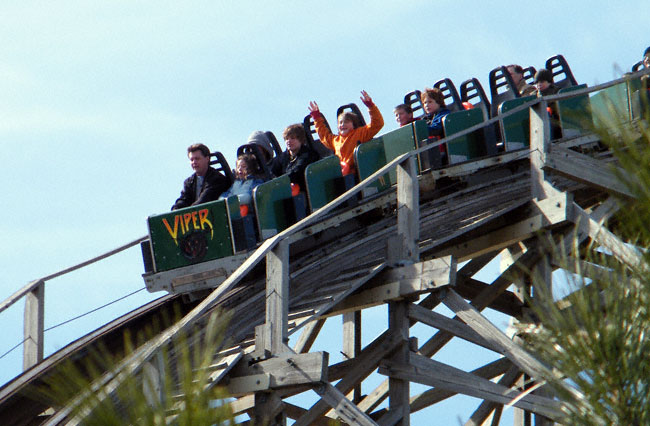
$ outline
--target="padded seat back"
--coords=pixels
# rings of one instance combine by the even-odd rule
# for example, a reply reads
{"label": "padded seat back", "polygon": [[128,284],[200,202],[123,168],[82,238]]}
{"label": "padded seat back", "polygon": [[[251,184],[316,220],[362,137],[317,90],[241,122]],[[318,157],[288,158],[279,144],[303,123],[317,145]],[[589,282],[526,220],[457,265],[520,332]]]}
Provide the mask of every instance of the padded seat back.
{"label": "padded seat back", "polygon": [[461,101],[471,103],[474,107],[483,111],[484,117],[486,119],[490,118],[490,102],[481,84],[477,78],[472,78],[461,83],[460,90]]}
{"label": "padded seat back", "polygon": [[491,103],[491,109],[490,113],[491,117],[495,117],[498,114],[499,106],[505,101],[521,97],[507,69],[505,66],[501,66],[490,71],[489,76]]}
{"label": "padded seat back", "polygon": [[210,154],[210,160],[209,164],[215,168],[218,171],[222,172],[226,177],[229,181],[229,185],[232,185],[235,179],[234,175],[227,162],[225,158],[221,152],[214,152]]}
{"label": "padded seat back", "polygon": [[[303,121],[303,126],[306,135],[307,143],[314,151],[318,153],[321,158],[324,158],[334,154],[333,151],[324,146],[321,142],[315,129],[314,122],[310,114],[308,114]],[[324,116],[325,124],[330,131],[332,130]]]}
{"label": "padded seat back", "polygon": [[415,120],[421,119],[425,114],[422,102],[421,101],[421,91],[417,90],[407,93],[404,97],[404,104],[409,105],[413,112],[413,116]]}
{"label": "padded seat back", "polygon": [[562,55],[558,54],[546,60],[545,66],[552,74],[554,84],[560,88],[560,89],[577,85],[577,82],[566,60]]}
{"label": "padded seat back", "polygon": [[522,73],[524,81],[528,84],[530,85],[534,85],[534,78],[537,70],[533,66],[529,66],[529,67],[523,69],[523,73]]}
{"label": "padded seat back", "polygon": [[337,120],[337,125],[338,123],[338,118],[342,113],[347,112],[351,112],[355,114],[359,117],[360,122],[360,126],[365,126],[366,124],[365,118],[358,107],[355,103],[349,103],[351,104],[347,104],[340,106],[337,110],[336,114]]}
{"label": "padded seat back", "polygon": [[436,82],[433,87],[440,89],[444,97],[445,106],[452,112],[459,111],[463,110],[462,102],[457,90],[454,84],[449,78],[445,78]]}

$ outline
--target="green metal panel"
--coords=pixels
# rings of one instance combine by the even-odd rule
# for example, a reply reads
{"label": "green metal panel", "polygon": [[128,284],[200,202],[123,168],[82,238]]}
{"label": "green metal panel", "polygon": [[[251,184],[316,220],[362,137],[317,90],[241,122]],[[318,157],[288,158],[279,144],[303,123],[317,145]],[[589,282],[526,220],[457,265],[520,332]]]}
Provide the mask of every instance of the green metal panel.
{"label": "green metal panel", "polygon": [[[447,147],[450,164],[466,161],[486,155],[485,150],[484,130],[480,129],[472,133],[447,143]],[[447,137],[465,130],[484,121],[483,111],[477,107],[476,109],[464,110],[451,113],[443,118],[443,125],[446,138]]]}
{"label": "green metal panel", "polygon": [[306,189],[309,200],[311,211],[317,210],[336,198],[341,194],[342,174],[339,158],[333,155],[308,165],[305,170]]}
{"label": "green metal panel", "polygon": [[615,127],[621,123],[628,122],[630,115],[627,91],[627,84],[622,82],[591,95],[590,101],[594,124],[598,126]]}
{"label": "green metal panel", "polygon": [[[593,125],[590,102],[588,93],[573,98],[562,100],[558,102],[558,107],[560,122],[563,137],[570,137],[579,135],[593,130]],[[588,86],[585,84],[565,88],[560,90],[559,93],[565,93],[583,89]]]}
{"label": "green metal panel", "polygon": [[[507,151],[519,149],[530,146],[530,113],[529,109],[525,109],[502,120],[501,126],[503,137]],[[499,107],[499,114],[503,114],[519,106],[536,99],[536,96],[527,96],[504,101]]]}
{"label": "green metal panel", "polygon": [[219,200],[148,217],[148,221],[156,272],[159,272],[210,260],[230,256],[234,253],[227,205],[225,200]]}
{"label": "green metal panel", "polygon": [[260,237],[262,240],[270,237],[280,232],[285,229],[290,225],[285,208],[285,200],[289,200],[292,196],[289,175],[284,175],[264,183],[258,186],[254,189],[253,195]]}
{"label": "green metal panel", "polygon": [[[386,164],[386,160],[384,144],[382,137],[378,137],[358,146],[355,150],[355,158],[359,174],[360,181],[364,180]],[[375,188],[379,193],[390,187],[389,174],[385,174],[368,187]]]}
{"label": "green metal panel", "polygon": [[[414,135],[414,128],[413,123],[395,130],[387,133],[382,136],[384,143],[385,158],[386,164],[397,157],[403,154],[414,150],[416,146]],[[389,173],[390,184],[396,184],[396,169],[392,169]]]}
{"label": "green metal panel", "polygon": [[[414,129],[415,147],[417,149],[425,145],[428,140],[428,126],[424,120],[419,120],[412,123]],[[419,172],[427,168],[423,163],[426,163],[422,157],[426,157],[426,153],[422,155],[418,155],[418,166]]]}

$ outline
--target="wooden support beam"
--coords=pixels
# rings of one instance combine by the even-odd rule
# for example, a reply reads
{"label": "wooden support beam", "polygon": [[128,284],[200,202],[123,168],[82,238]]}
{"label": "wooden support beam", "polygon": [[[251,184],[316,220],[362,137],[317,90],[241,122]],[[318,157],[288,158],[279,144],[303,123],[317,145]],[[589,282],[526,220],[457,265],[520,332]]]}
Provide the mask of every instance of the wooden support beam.
{"label": "wooden support beam", "polygon": [[426,309],[414,304],[409,304],[408,313],[409,318],[438,329],[452,334],[467,341],[491,350],[497,351],[497,347],[493,345],[479,334],[463,323],[433,311]]}
{"label": "wooden support beam", "polygon": [[44,344],[43,340],[44,334],[44,290],[45,282],[41,280],[25,295],[24,326],[23,363],[23,370],[26,370],[39,363],[43,360],[43,352]]}
{"label": "wooden support beam", "polygon": [[[503,406],[503,404],[496,403],[492,401],[484,401],[472,414],[469,419],[465,424],[465,426],[481,426],[497,408]],[[498,384],[510,389],[515,382],[522,374],[520,370],[516,367],[512,365],[498,382]]]}
{"label": "wooden support beam", "polygon": [[[611,164],[606,164],[587,155],[559,146],[552,146],[549,153],[547,153],[543,167],[544,170],[552,172],[589,186],[615,194],[627,197],[634,198],[634,194],[630,193],[627,187],[618,176],[627,176],[627,173]],[[616,168],[616,172],[612,171]]]}
{"label": "wooden support beam", "polygon": [[[458,393],[447,389],[437,388],[433,388],[411,398],[411,412],[419,411],[445,399],[450,398]],[[469,374],[489,380],[504,374],[513,364],[506,358],[501,358],[497,360],[471,371]]]}
{"label": "wooden support beam", "polygon": [[449,288],[444,295],[442,302],[470,327],[500,348],[500,353],[507,357],[524,371],[533,377],[539,378],[544,376],[548,376],[550,372],[547,367],[523,349],[516,344],[486,318],[475,308],[468,303],[454,291]]}
{"label": "wooden support beam", "polygon": [[309,351],[314,342],[323,326],[326,320],[327,319],[317,319],[309,322],[305,327],[293,349],[297,353],[305,353]]}
{"label": "wooden support beam", "polygon": [[[401,378],[405,380],[452,391],[503,404],[510,403],[521,394],[514,390],[447,365],[414,353],[410,353],[410,364],[399,364],[389,360],[383,361],[379,370],[380,374]],[[550,418],[559,418],[561,414],[560,403],[551,399],[532,395],[526,395],[513,405],[535,412],[543,414]]]}
{"label": "wooden support beam", "polygon": [[[515,255],[512,260],[513,264],[503,271],[502,275],[498,278],[487,288],[481,291],[473,300],[472,304],[479,310],[485,309],[497,297],[510,286],[511,282],[507,277],[509,273],[518,268],[516,261],[523,261],[524,266],[532,265],[532,263],[538,256],[532,251],[525,254]],[[432,356],[436,353],[453,338],[454,335],[445,331],[440,331],[420,347],[419,352],[425,356]],[[359,403],[360,408],[367,412],[373,409],[386,398],[388,390],[388,380],[385,380],[365,398]],[[437,301],[440,295],[436,295]]]}
{"label": "wooden support beam", "polygon": [[271,352],[271,356],[286,352],[286,344],[288,341],[288,312],[289,290],[289,244],[285,241],[280,241],[266,256],[266,273],[267,277],[266,290],[266,321],[264,325],[267,331],[263,334],[269,337],[270,341],[264,339],[262,348],[257,348],[258,352],[261,349]]}
{"label": "wooden support beam", "polygon": [[252,423],[256,425],[282,426],[286,424],[286,419],[282,411],[283,411],[284,405],[282,399],[274,392],[255,392],[255,405],[253,410]]}
{"label": "wooden support beam", "polygon": [[619,239],[616,235],[607,230],[604,226],[575,204],[574,206],[575,220],[580,226],[584,226],[586,231],[591,238],[611,251],[613,256],[623,263],[632,267],[641,267],[647,270],[648,268],[644,261],[642,255]]}
{"label": "wooden support beam", "polygon": [[[377,425],[377,424],[354,404],[346,398],[344,394],[335,387],[328,383],[323,383],[314,389],[321,397],[323,401],[329,405],[344,422],[350,425],[369,426]],[[294,425],[298,425],[297,421]]]}
{"label": "wooden support beam", "polygon": [[546,180],[545,174],[543,168],[550,143],[551,133],[549,118],[546,101],[542,99],[530,108],[530,151],[531,191],[532,197],[540,200],[545,198],[554,191]]}
{"label": "wooden support beam", "polygon": [[249,366],[242,363],[233,371],[228,384],[228,390],[233,395],[240,395],[253,392],[284,387],[315,383],[327,380],[327,369],[329,356],[327,352],[315,352],[304,354],[285,354],[255,363]]}
{"label": "wooden support beam", "polygon": [[[351,359],[355,358],[361,351],[361,311],[354,311],[342,314],[343,328],[343,344],[342,346],[344,358]],[[359,401],[361,397],[361,384],[355,386],[353,391],[352,400],[355,403]]]}
{"label": "wooden support beam", "polygon": [[[374,371],[381,360],[391,354],[399,344],[405,342],[401,336],[385,332],[364,348],[361,353],[356,359],[356,366],[352,369],[337,383],[336,388],[344,395]],[[328,409],[328,405],[323,401],[319,401],[310,408],[307,413],[294,424],[296,426],[305,426],[310,425],[325,414]]]}
{"label": "wooden support beam", "polygon": [[[404,341],[392,356],[393,361],[397,363],[408,363],[409,359],[409,348],[407,343],[410,325],[408,320],[409,302],[403,301],[389,303],[389,328],[390,332],[402,336]],[[401,419],[396,424],[402,426],[406,426],[410,425],[410,406],[409,402],[410,392],[410,382],[401,378],[389,377],[389,411],[394,411],[398,413],[397,418]]]}
{"label": "wooden support beam", "polygon": [[330,309],[325,316],[332,316],[347,312],[354,311],[380,305],[390,300],[397,300],[430,291],[437,288],[455,283],[456,275],[456,260],[450,256],[389,269],[382,272],[366,284],[369,289],[348,297]]}
{"label": "wooden support beam", "polygon": [[419,258],[419,231],[420,227],[419,220],[419,186],[417,176],[417,170],[416,161],[414,156],[410,156],[404,161],[398,164],[397,169],[397,232],[403,239],[403,251],[401,252],[402,258],[406,260],[417,261]]}

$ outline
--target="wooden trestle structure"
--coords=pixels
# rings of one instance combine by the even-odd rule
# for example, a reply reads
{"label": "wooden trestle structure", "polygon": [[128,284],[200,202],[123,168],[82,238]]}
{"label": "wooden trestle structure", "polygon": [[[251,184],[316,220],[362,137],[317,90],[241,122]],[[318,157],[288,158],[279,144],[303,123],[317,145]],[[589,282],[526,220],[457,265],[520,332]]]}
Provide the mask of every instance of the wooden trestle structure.
{"label": "wooden trestle structure", "polygon": [[[398,157],[367,180],[297,224],[264,242],[232,275],[188,308],[182,319],[124,360],[123,368],[132,373],[140,370],[176,334],[202,322],[217,306],[233,313],[227,336],[231,346],[215,354],[211,386],[224,384],[236,399],[231,405],[237,414],[247,413],[255,424],[325,425],[334,418],[351,425],[409,425],[411,413],[429,408],[453,395],[464,394],[477,398],[476,406],[468,407],[469,424],[499,424],[502,408],[520,396],[523,378],[537,377],[546,367],[481,314],[489,308],[520,320],[526,312],[524,296],[529,290],[530,280],[512,281],[531,269],[540,272],[550,287],[553,266],[550,261],[548,241],[554,241],[555,249],[566,253],[575,234],[582,241],[593,240],[609,248],[615,256],[632,256],[628,248],[600,224],[617,210],[611,196],[628,195],[604,165],[612,160],[609,152],[592,148],[599,145],[597,136],[589,134],[551,142],[546,99],[539,99],[530,107],[531,149],[511,152],[418,175],[416,156],[434,145]],[[31,412],[24,388],[48,369],[36,367],[0,390],[0,415],[9,420],[7,424],[34,424],[37,412],[48,425],[68,421],[69,407],[39,407],[26,417],[7,413],[11,407]],[[460,339],[494,352],[496,360],[469,372],[434,359],[451,339]],[[539,392],[527,394],[514,402],[516,424],[551,424],[561,405],[542,387]],[[344,361],[330,365],[328,352],[309,352],[327,317],[342,316]],[[360,335],[362,310],[379,305],[387,306],[387,328],[370,343],[362,347]],[[359,196],[366,186],[392,168],[397,168],[397,187],[350,208],[344,203]],[[502,275],[489,284],[473,278],[480,269],[499,257]],[[313,390],[320,399],[310,407],[299,407],[287,398]],[[210,286],[210,272],[204,270],[178,279],[184,282],[198,282]],[[366,389],[365,379],[376,370],[387,379],[374,389]],[[417,322],[430,328],[429,339],[413,338],[410,330]],[[440,303],[455,313],[453,318],[433,311]],[[428,390],[414,395],[412,383],[428,386]],[[300,333],[296,345],[288,346],[289,335]],[[110,393],[119,375],[104,384]],[[132,325],[134,316],[123,321]],[[169,296],[164,303],[179,299]],[[479,125],[457,136],[474,131]]]}

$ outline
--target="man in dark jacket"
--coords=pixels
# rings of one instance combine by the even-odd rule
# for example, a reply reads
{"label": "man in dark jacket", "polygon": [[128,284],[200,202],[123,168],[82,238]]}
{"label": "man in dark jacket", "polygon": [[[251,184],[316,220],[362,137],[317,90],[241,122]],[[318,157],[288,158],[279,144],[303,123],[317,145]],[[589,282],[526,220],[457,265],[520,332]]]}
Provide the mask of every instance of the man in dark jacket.
{"label": "man in dark jacket", "polygon": [[288,175],[292,183],[299,185],[301,191],[306,191],[305,178],[305,170],[308,165],[318,160],[319,158],[318,154],[307,145],[306,140],[306,134],[302,124],[292,124],[284,130],[283,135],[287,148],[282,154],[274,158],[271,167],[271,171],[275,176]]}
{"label": "man in dark jacket", "polygon": [[180,196],[172,206],[172,210],[178,209],[211,201],[217,200],[222,193],[229,189],[230,183],[228,179],[222,174],[209,165],[210,159],[210,152],[208,147],[203,144],[192,144],[187,150],[191,166],[195,173],[184,181],[183,189]]}

